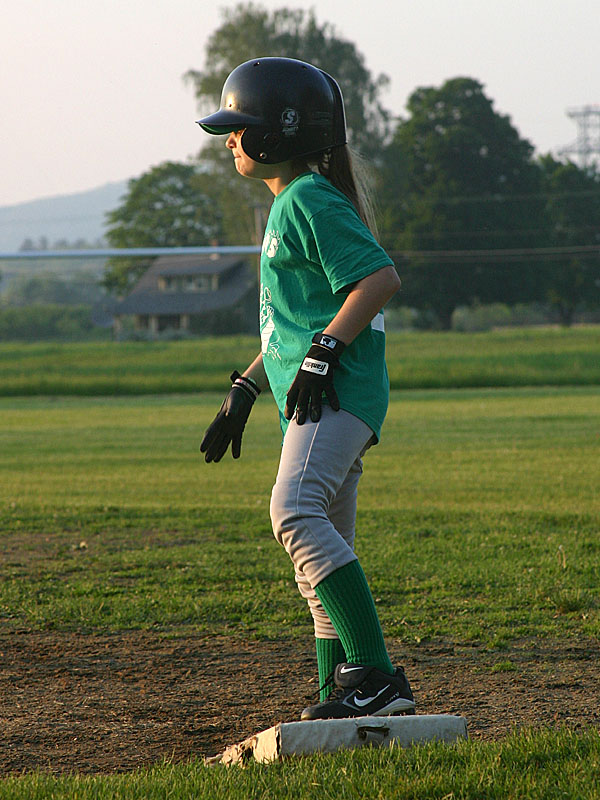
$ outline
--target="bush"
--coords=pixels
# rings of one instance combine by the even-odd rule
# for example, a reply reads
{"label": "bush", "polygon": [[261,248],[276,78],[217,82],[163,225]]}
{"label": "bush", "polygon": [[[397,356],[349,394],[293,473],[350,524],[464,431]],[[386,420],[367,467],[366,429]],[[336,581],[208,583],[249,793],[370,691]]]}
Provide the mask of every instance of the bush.
{"label": "bush", "polygon": [[91,318],[91,306],[34,305],[26,307],[16,307],[0,309],[0,341],[32,341],[48,339],[69,340],[75,340],[95,338],[107,338],[107,333],[96,328]]}
{"label": "bush", "polygon": [[452,328],[457,331],[466,332],[488,331],[497,326],[505,326],[511,324],[511,309],[506,305],[497,303],[485,306],[481,305],[470,307],[459,307],[453,312],[452,319]]}
{"label": "bush", "polygon": [[487,331],[500,327],[517,327],[543,325],[557,321],[547,307],[537,304],[518,304],[512,307],[498,303],[487,305],[477,305],[460,307],[455,310],[452,317],[452,329],[461,332],[476,332]]}
{"label": "bush", "polygon": [[2,301],[7,306],[14,306],[25,307],[35,305],[69,305],[76,306],[93,304],[103,299],[104,295],[96,275],[90,272],[79,270],[66,275],[61,275],[47,270],[32,274],[24,274],[18,275],[9,280],[3,290]]}
{"label": "bush", "polygon": [[415,310],[402,305],[397,307],[387,307],[385,310],[385,326],[387,331],[411,330],[416,327],[416,321],[419,313]]}

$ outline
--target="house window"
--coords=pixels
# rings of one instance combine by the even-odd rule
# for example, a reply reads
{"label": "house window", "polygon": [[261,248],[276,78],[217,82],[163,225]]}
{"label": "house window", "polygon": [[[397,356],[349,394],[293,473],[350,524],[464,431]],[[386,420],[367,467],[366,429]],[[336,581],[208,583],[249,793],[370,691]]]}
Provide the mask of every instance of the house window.
{"label": "house window", "polygon": [[211,276],[205,275],[198,275],[194,276],[187,276],[185,288],[188,291],[196,291],[203,292],[210,291],[211,287]]}
{"label": "house window", "polygon": [[158,287],[160,291],[169,292],[207,292],[213,290],[218,287],[218,283],[214,280],[216,276],[206,275],[167,276],[160,276],[158,280]]}
{"label": "house window", "polygon": [[160,276],[158,283],[159,290],[162,291],[169,292],[176,291],[177,287],[175,278],[171,276]]}

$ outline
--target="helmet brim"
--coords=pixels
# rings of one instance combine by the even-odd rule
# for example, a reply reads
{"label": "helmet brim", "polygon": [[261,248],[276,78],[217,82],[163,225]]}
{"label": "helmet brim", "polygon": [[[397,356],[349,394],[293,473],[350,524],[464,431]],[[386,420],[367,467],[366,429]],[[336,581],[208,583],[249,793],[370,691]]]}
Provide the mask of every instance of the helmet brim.
{"label": "helmet brim", "polygon": [[221,110],[196,121],[205,132],[214,135],[222,135],[254,126],[260,125],[262,121],[257,117],[251,115],[229,110]]}

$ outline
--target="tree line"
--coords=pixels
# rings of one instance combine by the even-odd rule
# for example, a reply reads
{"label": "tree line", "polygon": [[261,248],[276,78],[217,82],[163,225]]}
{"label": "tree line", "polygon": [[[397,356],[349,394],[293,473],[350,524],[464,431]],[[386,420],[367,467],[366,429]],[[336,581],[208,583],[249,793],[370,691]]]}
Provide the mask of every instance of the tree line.
{"label": "tree line", "polygon": [[[313,11],[284,8],[271,12],[251,3],[224,10],[222,25],[209,37],[203,68],[190,70],[185,76],[202,112],[217,108],[224,79],[242,61],[264,54],[301,58],[323,68],[337,78],[344,92],[350,143],[368,162],[378,217],[379,239],[394,259],[404,284],[395,302],[430,313],[442,328],[449,328],[455,308],[478,304],[543,302],[554,308],[563,324],[570,324],[577,309],[600,307],[600,172],[546,155],[536,158],[532,144],[520,135],[508,116],[498,113],[480,81],[470,77],[453,77],[437,87],[417,87],[410,96],[404,116],[396,116],[383,106],[381,95],[389,80],[386,75],[372,75],[356,45],[339,37],[330,23],[318,24]],[[272,197],[262,182],[239,180],[221,138],[211,138],[189,162],[164,162],[130,182],[122,204],[108,215],[107,241],[117,247],[259,243]],[[105,271],[104,286],[113,293],[124,294],[148,267],[148,261],[112,258]]]}
{"label": "tree line", "polygon": [[[46,339],[61,340],[77,340],[107,337],[108,315],[92,311],[106,300],[106,291],[101,284],[98,261],[89,262],[84,259],[53,259],[39,266],[23,268],[23,262],[8,260],[4,262],[4,272],[0,276],[0,341],[20,340],[33,341]],[[34,240],[30,238],[23,239],[20,251],[75,250],[93,249],[105,245],[101,240],[90,242],[82,238],[72,241],[61,239],[51,242],[46,236]]]}

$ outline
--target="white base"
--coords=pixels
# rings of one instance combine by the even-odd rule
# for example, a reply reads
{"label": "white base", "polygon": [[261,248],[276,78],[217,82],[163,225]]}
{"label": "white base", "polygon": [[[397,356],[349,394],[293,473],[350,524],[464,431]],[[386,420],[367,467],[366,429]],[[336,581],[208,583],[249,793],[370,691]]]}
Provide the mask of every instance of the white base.
{"label": "white base", "polygon": [[241,763],[252,759],[264,763],[280,759],[285,756],[307,754],[317,752],[332,752],[342,749],[358,748],[366,745],[387,746],[393,743],[404,747],[433,740],[450,743],[462,738],[467,738],[467,724],[465,718],[452,715],[412,715],[389,717],[366,717],[336,720],[322,720],[282,723],[261,732],[238,744],[229,747],[220,755],[208,761],[226,764]]}

